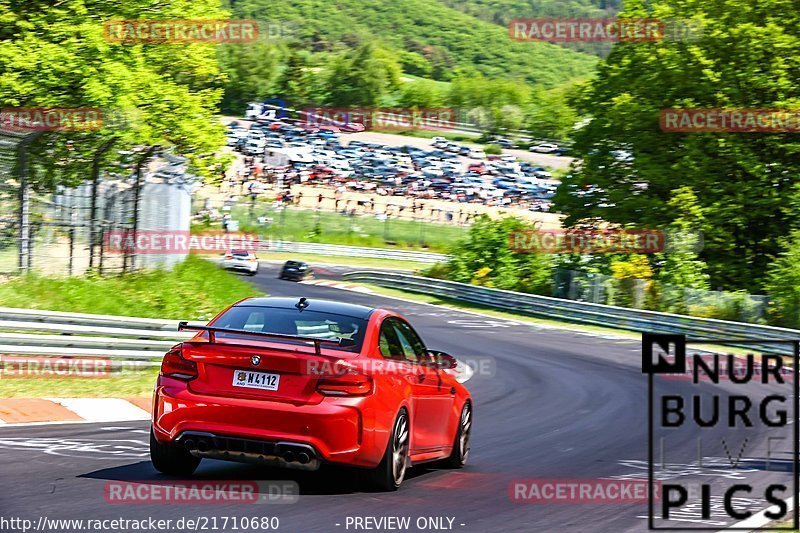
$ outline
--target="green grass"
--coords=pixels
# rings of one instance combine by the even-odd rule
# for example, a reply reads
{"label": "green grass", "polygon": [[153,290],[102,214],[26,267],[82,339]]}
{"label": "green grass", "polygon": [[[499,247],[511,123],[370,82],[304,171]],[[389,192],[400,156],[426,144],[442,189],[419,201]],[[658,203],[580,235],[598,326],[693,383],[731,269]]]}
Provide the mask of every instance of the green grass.
{"label": "green grass", "polygon": [[412,271],[416,271],[430,266],[429,264],[406,261],[362,257],[346,256],[331,256],[315,254],[298,253],[290,252],[259,252],[258,257],[262,260],[285,261],[290,260],[298,260],[307,262],[313,264],[322,264],[343,265],[356,267],[373,268],[400,269]]}
{"label": "green grass", "polygon": [[199,257],[189,256],[186,261],[178,265],[171,271],[159,270],[104,277],[95,276],[63,278],[31,274],[0,283],[0,306],[128,316],[173,319],[200,320],[208,319],[230,303],[244,297],[257,295],[257,291],[248,283],[236,276],[220,269],[214,264]]}
{"label": "green grass", "polygon": [[[232,218],[239,221],[239,231],[258,233],[260,236],[274,239],[301,242],[310,242],[384,248],[422,250],[445,253],[451,245],[466,235],[467,228],[453,224],[439,224],[419,221],[396,219],[381,221],[372,216],[360,216],[352,217],[332,212],[303,209],[287,209],[282,212],[272,209],[267,203],[256,204],[251,222],[249,206],[237,206],[232,209]],[[269,227],[258,226],[256,221],[261,215],[274,219]],[[192,230],[199,231],[207,228],[202,224],[194,224]],[[220,225],[216,224],[210,227],[217,229]]]}
{"label": "green grass", "polygon": [[19,398],[68,397],[80,398],[87,397],[147,397],[152,395],[153,388],[158,370],[158,366],[144,370],[131,370],[113,374],[112,377],[94,378],[16,378],[0,379],[0,398]]}

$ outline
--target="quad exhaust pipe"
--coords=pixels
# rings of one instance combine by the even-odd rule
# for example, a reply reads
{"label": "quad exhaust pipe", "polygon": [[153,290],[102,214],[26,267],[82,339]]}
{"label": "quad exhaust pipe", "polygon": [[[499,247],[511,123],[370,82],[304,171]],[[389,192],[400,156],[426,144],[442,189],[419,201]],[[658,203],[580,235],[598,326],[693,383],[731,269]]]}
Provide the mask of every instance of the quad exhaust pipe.
{"label": "quad exhaust pipe", "polygon": [[241,462],[313,471],[320,467],[321,462],[317,457],[315,450],[310,445],[288,442],[266,443],[258,441],[225,437],[216,437],[210,434],[185,434],[178,439],[180,444],[195,457],[220,459]]}

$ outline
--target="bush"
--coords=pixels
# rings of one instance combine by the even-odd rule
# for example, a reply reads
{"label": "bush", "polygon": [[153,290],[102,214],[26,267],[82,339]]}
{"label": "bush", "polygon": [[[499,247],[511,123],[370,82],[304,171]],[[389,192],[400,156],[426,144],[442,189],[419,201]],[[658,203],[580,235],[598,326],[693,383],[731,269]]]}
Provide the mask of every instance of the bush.
{"label": "bush", "polygon": [[450,250],[451,257],[448,263],[435,265],[423,271],[425,276],[502,289],[541,294],[551,294],[553,268],[551,257],[544,254],[534,254],[516,253],[509,248],[509,238],[512,232],[536,230],[534,225],[510,217],[498,220],[493,220],[484,215],[475,220],[466,237]]}
{"label": "bush", "polygon": [[494,144],[489,144],[485,146],[484,152],[488,155],[498,155],[502,153],[502,149],[500,145]]}
{"label": "bush", "polygon": [[800,327],[800,267],[800,231],[795,231],[782,243],[783,251],[770,267],[767,273],[767,281],[765,286],[772,301],[770,312],[773,322],[778,325],[786,327],[796,328]]}

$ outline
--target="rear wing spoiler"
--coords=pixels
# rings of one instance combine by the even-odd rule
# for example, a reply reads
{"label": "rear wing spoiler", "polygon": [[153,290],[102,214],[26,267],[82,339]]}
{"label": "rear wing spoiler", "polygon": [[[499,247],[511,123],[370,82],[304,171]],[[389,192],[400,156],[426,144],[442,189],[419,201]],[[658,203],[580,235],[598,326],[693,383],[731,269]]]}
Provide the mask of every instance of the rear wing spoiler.
{"label": "rear wing spoiler", "polygon": [[207,331],[209,334],[209,343],[216,343],[216,333],[229,333],[265,337],[273,339],[287,340],[314,343],[315,355],[321,355],[321,343],[334,344],[341,347],[349,345],[350,340],[342,338],[337,340],[295,335],[264,332],[208,326],[203,326],[189,325],[187,321],[181,321],[178,325],[178,331]]}

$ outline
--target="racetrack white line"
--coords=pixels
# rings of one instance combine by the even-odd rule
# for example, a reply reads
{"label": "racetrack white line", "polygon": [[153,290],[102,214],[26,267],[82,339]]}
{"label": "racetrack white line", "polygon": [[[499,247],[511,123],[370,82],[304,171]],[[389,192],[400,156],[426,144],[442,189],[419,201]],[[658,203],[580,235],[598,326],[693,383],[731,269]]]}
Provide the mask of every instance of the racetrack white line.
{"label": "racetrack white line", "polygon": [[125,400],[118,398],[47,398],[51,401],[58,403],[87,421],[106,422],[149,420],[151,415],[146,411]]}
{"label": "racetrack white line", "polygon": [[[760,530],[775,520],[765,516],[766,512],[779,510],[777,506],[771,506],[757,513],[745,520],[733,524],[727,528],[716,533],[724,533],[729,530],[734,528],[745,533]],[[789,509],[793,509],[795,496],[793,496],[783,500]],[[753,528],[745,530],[739,528],[741,528]]]}

